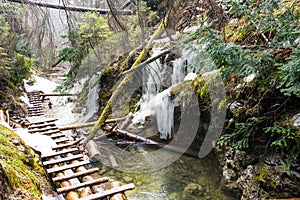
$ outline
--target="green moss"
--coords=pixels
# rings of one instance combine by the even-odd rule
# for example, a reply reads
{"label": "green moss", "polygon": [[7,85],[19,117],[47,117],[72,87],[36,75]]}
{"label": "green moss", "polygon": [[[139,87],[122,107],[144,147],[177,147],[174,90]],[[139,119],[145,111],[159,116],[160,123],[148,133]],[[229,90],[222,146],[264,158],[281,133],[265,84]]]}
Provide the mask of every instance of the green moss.
{"label": "green moss", "polygon": [[268,169],[266,166],[264,167],[260,170],[258,171],[256,177],[255,176],[255,181],[259,182],[261,181],[265,181],[265,180],[267,177],[269,173],[268,170]]}
{"label": "green moss", "polygon": [[17,134],[4,127],[0,125],[0,148],[1,152],[0,167],[0,173],[6,177],[7,183],[2,182],[6,180],[1,180],[1,184],[8,185],[9,187],[4,195],[9,196],[9,191],[19,190],[21,194],[28,194],[33,199],[40,199],[42,194],[41,187],[41,182],[45,183],[49,182],[46,179],[44,169],[36,162],[34,158],[38,156],[31,149],[23,143]]}

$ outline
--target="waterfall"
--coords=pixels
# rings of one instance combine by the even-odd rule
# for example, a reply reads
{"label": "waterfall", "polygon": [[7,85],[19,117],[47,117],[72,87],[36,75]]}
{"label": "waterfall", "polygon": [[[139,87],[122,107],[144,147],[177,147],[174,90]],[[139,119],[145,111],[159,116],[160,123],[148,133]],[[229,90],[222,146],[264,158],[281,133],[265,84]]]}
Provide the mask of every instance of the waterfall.
{"label": "waterfall", "polygon": [[94,74],[89,81],[89,89],[87,97],[86,106],[86,111],[84,115],[81,119],[80,122],[83,123],[87,122],[88,120],[92,118],[94,114],[98,111],[98,101],[99,95],[98,97],[99,89],[100,89],[99,84],[94,85],[96,82],[99,76]]}
{"label": "waterfall", "polygon": [[[133,119],[133,123],[145,124],[145,117],[150,116],[155,116],[156,118],[158,131],[159,131],[161,139],[165,139],[172,138],[172,132],[174,117],[174,100],[171,99],[169,91],[171,87],[185,80],[189,80],[193,79],[197,77],[196,73],[200,70],[192,64],[196,62],[196,53],[190,49],[182,50],[182,57],[175,59],[172,64],[174,66],[170,68],[165,61],[166,59],[160,64],[159,61],[155,61],[149,64],[146,68],[143,73],[143,93],[142,97],[140,101],[140,110],[135,114]],[[160,49],[154,51],[154,56],[160,53]],[[168,88],[164,90],[161,88]],[[187,73],[189,75],[186,77]]]}

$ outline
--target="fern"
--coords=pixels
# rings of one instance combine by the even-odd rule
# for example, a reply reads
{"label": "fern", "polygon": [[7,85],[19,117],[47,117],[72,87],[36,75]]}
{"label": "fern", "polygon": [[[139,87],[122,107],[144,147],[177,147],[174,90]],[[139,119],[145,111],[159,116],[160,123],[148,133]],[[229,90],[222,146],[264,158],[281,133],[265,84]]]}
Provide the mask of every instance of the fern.
{"label": "fern", "polygon": [[278,78],[280,81],[277,87],[283,94],[288,96],[295,95],[300,98],[300,49],[295,49],[293,55],[288,58],[288,63],[286,64],[280,64]]}

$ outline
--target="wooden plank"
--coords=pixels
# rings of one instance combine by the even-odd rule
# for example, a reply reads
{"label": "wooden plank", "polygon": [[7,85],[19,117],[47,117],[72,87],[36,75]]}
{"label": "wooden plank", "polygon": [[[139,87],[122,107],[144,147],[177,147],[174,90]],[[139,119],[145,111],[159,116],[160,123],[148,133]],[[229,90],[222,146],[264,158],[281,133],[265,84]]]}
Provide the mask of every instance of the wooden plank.
{"label": "wooden plank", "polygon": [[30,111],[27,113],[32,114],[40,114],[44,112],[42,111]]}
{"label": "wooden plank", "polygon": [[74,141],[72,141],[68,143],[59,145],[52,147],[53,150],[55,150],[63,148],[70,147],[77,144],[81,141],[85,139],[84,138],[80,138]]}
{"label": "wooden plank", "polygon": [[60,172],[65,170],[79,167],[90,163],[90,161],[88,160],[83,160],[85,161],[81,161],[73,164],[66,165],[59,167],[58,167],[47,169],[47,173],[50,173],[48,174],[53,173]]}
{"label": "wooden plank", "polygon": [[52,130],[60,130],[56,127],[47,127],[42,129],[40,128],[36,129],[32,129],[28,130],[29,132],[29,133],[44,132]]}
{"label": "wooden plank", "polygon": [[52,131],[44,132],[38,133],[35,134],[45,135],[48,135],[60,133],[60,131],[58,130],[54,130]]}
{"label": "wooden plank", "polygon": [[31,125],[27,128],[29,129],[40,128],[50,126],[56,126],[56,124],[52,123],[45,123],[45,124]]}
{"label": "wooden plank", "polygon": [[[85,176],[91,174],[92,174],[99,171],[99,168],[91,168],[93,169],[89,169],[84,171],[77,172],[73,174],[68,175],[60,177],[56,177],[52,178],[52,180],[55,184],[55,182],[60,182],[66,180],[80,177]],[[110,179],[106,177],[102,177],[102,179],[107,178],[108,181]]]}
{"label": "wooden plank", "polygon": [[69,141],[69,138],[65,137],[63,138],[55,138],[54,140],[57,144]]}
{"label": "wooden plank", "polygon": [[66,135],[63,133],[57,133],[59,134],[54,134],[49,136],[53,139],[61,137],[65,137]]}
{"label": "wooden plank", "polygon": [[28,125],[34,125],[46,123],[54,122],[58,120],[59,119],[51,119],[47,120],[46,118],[46,120],[31,122],[24,125],[30,126]]}
{"label": "wooden plank", "polygon": [[73,186],[59,188],[57,189],[57,193],[59,194],[72,191],[72,190],[76,190],[76,189],[90,186],[102,183],[108,181],[107,179],[100,178],[86,182],[81,183],[76,185],[71,185]]}
{"label": "wooden plank", "polygon": [[78,159],[83,158],[83,155],[81,154],[77,154],[77,155],[66,157],[54,160],[47,161],[43,162],[43,164],[44,166],[57,164],[70,161]]}
{"label": "wooden plank", "polygon": [[74,152],[78,151],[78,148],[70,148],[72,149],[67,149],[60,151],[55,152],[51,154],[45,155],[41,155],[42,160],[43,159],[53,157],[60,155],[61,155]]}
{"label": "wooden plank", "polygon": [[36,107],[32,108],[28,108],[28,111],[31,112],[37,111],[41,112],[44,111],[44,108]]}
{"label": "wooden plank", "polygon": [[28,114],[29,117],[33,117],[42,116],[44,114],[41,113],[39,114]]}
{"label": "wooden plank", "polygon": [[131,184],[128,184],[114,188],[107,190],[105,190],[105,191],[90,195],[91,196],[87,196],[79,199],[80,200],[93,200],[100,199],[105,197],[110,196],[117,193],[124,192],[128,190],[132,190],[136,187],[135,186],[133,183],[129,183]]}

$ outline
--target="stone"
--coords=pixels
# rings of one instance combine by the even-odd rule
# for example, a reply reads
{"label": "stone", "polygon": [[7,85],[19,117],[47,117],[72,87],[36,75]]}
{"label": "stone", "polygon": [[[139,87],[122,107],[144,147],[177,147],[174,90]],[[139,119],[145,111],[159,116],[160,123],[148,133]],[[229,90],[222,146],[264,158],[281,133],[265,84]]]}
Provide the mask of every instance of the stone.
{"label": "stone", "polygon": [[123,178],[124,182],[129,183],[133,181],[133,178],[129,176],[124,176]]}
{"label": "stone", "polygon": [[223,171],[223,175],[226,181],[227,180],[234,180],[238,177],[237,176],[236,172],[232,169],[227,168],[228,169],[226,169]]}
{"label": "stone", "polygon": [[293,121],[293,126],[298,127],[300,127],[300,113],[296,114],[295,117],[294,115],[292,119]]}
{"label": "stone", "polygon": [[201,185],[194,183],[189,183],[184,189],[183,193],[186,195],[197,195],[203,193],[203,189]]}
{"label": "stone", "polygon": [[243,82],[249,83],[253,81],[256,76],[256,74],[251,74],[243,79],[245,81]]}

